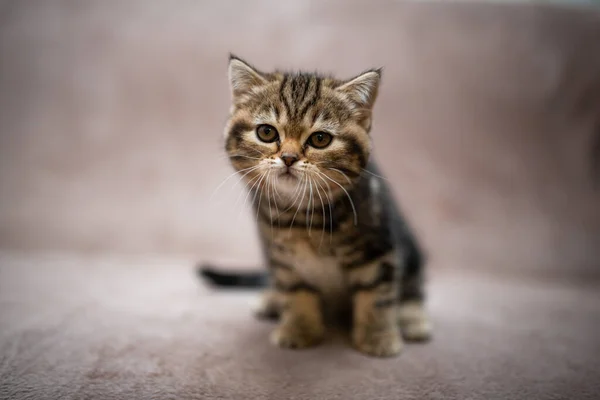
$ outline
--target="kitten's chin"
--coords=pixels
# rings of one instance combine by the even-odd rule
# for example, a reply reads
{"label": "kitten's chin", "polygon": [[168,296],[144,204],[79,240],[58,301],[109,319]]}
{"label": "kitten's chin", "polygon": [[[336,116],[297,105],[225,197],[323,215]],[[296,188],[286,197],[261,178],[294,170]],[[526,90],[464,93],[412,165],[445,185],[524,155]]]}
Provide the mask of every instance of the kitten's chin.
{"label": "kitten's chin", "polygon": [[300,181],[299,180],[296,175],[295,175],[291,172],[284,172],[277,177],[277,180],[281,182],[285,182],[289,183],[296,184]]}
{"label": "kitten's chin", "polygon": [[288,198],[289,199],[298,195],[301,188],[297,188],[300,184],[301,180],[296,177],[296,176],[289,173],[284,173],[275,177],[274,183],[279,194]]}

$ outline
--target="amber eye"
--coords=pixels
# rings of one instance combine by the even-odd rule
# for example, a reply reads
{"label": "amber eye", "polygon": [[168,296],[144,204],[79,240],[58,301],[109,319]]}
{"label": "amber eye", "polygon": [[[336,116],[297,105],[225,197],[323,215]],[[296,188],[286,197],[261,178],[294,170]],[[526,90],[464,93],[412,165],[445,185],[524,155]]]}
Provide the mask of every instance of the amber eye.
{"label": "amber eye", "polygon": [[308,144],[315,148],[320,149],[327,147],[331,142],[332,140],[332,135],[328,133],[324,132],[315,132],[310,136],[308,140]]}
{"label": "amber eye", "polygon": [[270,125],[263,124],[258,126],[256,132],[259,139],[264,142],[269,143],[275,142],[279,137],[277,130],[274,127]]}

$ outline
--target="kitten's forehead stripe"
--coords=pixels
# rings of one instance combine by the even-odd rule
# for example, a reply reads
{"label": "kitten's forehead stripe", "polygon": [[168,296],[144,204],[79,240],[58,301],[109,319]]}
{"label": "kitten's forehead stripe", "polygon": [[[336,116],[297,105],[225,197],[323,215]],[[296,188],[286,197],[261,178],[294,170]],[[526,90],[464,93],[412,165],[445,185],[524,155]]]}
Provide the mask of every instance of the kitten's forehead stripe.
{"label": "kitten's forehead stripe", "polygon": [[310,108],[315,106],[317,102],[320,97],[321,84],[321,80],[317,77],[313,77],[310,83],[313,89],[311,94],[303,103],[302,107],[298,113],[298,119],[302,120]]}
{"label": "kitten's forehead stripe", "polygon": [[288,80],[288,76],[284,74],[283,80],[280,86],[279,93],[279,98],[281,102],[284,105],[288,118],[291,114],[291,107],[287,100],[285,93],[286,85]]}
{"label": "kitten's forehead stripe", "polygon": [[[306,76],[302,75],[297,76],[292,78],[292,97],[294,100],[294,105],[298,105],[301,104],[308,90],[308,86],[310,85],[310,81]],[[297,108],[295,106],[295,112],[297,112]]]}
{"label": "kitten's forehead stripe", "polygon": [[315,106],[320,97],[322,80],[319,76],[305,73],[299,73],[295,74],[285,74],[279,90],[279,99],[284,104],[289,120],[298,123],[304,118],[311,106]]}
{"label": "kitten's forehead stripe", "polygon": [[293,115],[292,120],[297,121],[298,119],[298,114],[299,108],[303,103],[305,97],[307,93],[310,82],[306,76],[302,75],[297,76],[292,78],[292,80],[295,84],[292,88],[292,97],[294,100]]}

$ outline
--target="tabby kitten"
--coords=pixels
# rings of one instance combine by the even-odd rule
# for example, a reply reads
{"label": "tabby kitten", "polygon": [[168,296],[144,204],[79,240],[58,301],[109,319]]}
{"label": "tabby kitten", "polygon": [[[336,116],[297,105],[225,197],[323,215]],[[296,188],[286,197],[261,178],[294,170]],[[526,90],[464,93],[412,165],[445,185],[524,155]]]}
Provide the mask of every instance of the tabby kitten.
{"label": "tabby kitten", "polygon": [[[250,191],[271,282],[258,311],[259,316],[278,318],[280,322],[269,338],[275,345],[288,348],[303,348],[315,345],[323,339],[329,315],[347,309],[352,313],[352,344],[360,351],[371,356],[390,356],[399,353],[402,347],[402,336],[407,340],[427,340],[432,330],[424,308],[422,257],[416,242],[399,213],[384,181],[373,163],[369,161],[372,112],[381,76],[381,70],[370,70],[348,81],[311,73],[261,72],[232,54],[229,64],[229,76],[232,93],[232,106],[225,132],[225,147],[232,165],[240,174]],[[217,283],[237,285],[259,285],[262,276],[227,275],[205,267],[203,274]]]}

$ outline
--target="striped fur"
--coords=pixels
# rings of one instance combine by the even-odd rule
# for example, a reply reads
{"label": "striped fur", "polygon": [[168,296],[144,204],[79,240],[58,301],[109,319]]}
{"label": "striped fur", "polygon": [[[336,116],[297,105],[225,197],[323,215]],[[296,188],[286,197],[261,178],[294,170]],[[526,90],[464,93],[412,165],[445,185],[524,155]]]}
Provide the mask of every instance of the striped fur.
{"label": "striped fur", "polygon": [[[330,313],[350,308],[353,321],[352,336],[355,347],[368,355],[387,356],[397,354],[402,347],[401,330],[406,339],[421,340],[429,337],[430,327],[424,309],[421,254],[412,235],[398,212],[388,188],[370,159],[371,147],[370,135],[372,110],[376,99],[382,70],[369,70],[347,81],[313,73],[263,73],[237,57],[231,56],[229,70],[232,98],[231,114],[225,130],[225,147],[232,165],[240,174],[251,194],[272,286],[265,295],[260,314],[281,318],[279,325],[271,337],[272,342],[283,347],[298,348],[312,346],[322,340]],[[330,136],[332,141],[322,149],[313,143],[326,143]]]}

